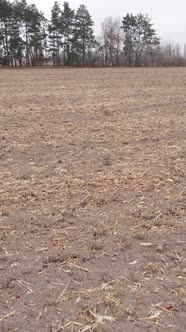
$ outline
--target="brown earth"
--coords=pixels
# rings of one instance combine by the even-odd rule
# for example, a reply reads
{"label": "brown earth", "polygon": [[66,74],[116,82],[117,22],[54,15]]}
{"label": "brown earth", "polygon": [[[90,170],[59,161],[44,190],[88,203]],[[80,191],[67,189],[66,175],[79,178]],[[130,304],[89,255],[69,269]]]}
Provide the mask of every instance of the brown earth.
{"label": "brown earth", "polygon": [[102,332],[125,332],[186,331],[186,248],[185,244],[186,188],[186,69],[72,69],[0,70],[0,139],[0,202],[1,206],[0,223],[0,268],[1,280],[0,307],[0,331],[5,332],[9,331],[34,332],[83,332],[87,331]]}

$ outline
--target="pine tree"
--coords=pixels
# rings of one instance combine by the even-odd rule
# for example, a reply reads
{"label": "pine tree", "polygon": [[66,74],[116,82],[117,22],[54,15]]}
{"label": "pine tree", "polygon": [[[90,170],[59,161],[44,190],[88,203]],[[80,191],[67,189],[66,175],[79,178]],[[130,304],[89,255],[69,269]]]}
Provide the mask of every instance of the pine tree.
{"label": "pine tree", "polygon": [[23,38],[23,2],[18,0],[15,0],[12,4],[12,17],[11,28],[10,45],[11,61],[12,65],[18,66],[17,65],[17,60],[20,66],[21,64],[22,66],[22,59],[24,55],[25,43],[24,39]]}
{"label": "pine tree", "polygon": [[62,23],[61,27],[61,31],[64,37],[64,43],[63,41],[64,49],[64,65],[71,65],[72,61],[72,56],[73,58],[72,51],[73,32],[74,26],[74,22],[75,14],[74,10],[71,9],[68,2],[64,2],[63,7],[62,15],[61,19]]}
{"label": "pine tree", "polygon": [[12,6],[10,2],[6,0],[0,0],[0,16],[1,36],[1,42],[3,46],[3,65],[10,65],[11,54],[10,53],[10,38],[11,30],[12,10]]}
{"label": "pine tree", "polygon": [[50,46],[50,50],[52,53],[53,63],[54,67],[55,65],[59,65],[61,64],[60,53],[60,48],[62,44],[61,37],[62,39],[61,31],[62,33],[61,22],[61,11],[59,3],[56,0],[51,10],[51,20],[49,26],[49,32]]}
{"label": "pine tree", "polygon": [[135,66],[141,66],[142,64],[143,53],[146,51],[155,47],[159,44],[159,39],[156,32],[153,28],[153,24],[151,23],[151,19],[148,15],[138,14],[136,16],[132,14],[127,14],[123,19],[123,24],[122,28],[124,33],[124,50],[127,60],[127,64],[131,67],[133,58],[134,58]]}
{"label": "pine tree", "polygon": [[95,38],[93,34],[93,22],[91,17],[85,5],[80,5],[80,6],[77,11],[75,17],[75,26],[74,31],[73,48],[75,53],[78,57],[78,61],[84,66],[86,62],[86,55],[89,55],[89,53],[91,49],[95,44]]}
{"label": "pine tree", "polygon": [[25,16],[24,16],[26,31],[26,64],[29,65],[37,65],[38,59],[38,57],[41,57],[42,49],[42,41],[43,41],[45,37],[43,34],[43,25],[42,25],[45,20],[43,14],[38,11],[37,7],[33,4],[28,6],[27,6],[25,10]]}

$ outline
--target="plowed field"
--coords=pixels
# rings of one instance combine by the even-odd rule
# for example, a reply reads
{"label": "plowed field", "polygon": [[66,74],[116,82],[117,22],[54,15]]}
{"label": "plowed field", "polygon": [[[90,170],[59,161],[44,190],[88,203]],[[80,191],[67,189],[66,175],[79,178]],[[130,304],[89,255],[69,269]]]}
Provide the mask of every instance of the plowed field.
{"label": "plowed field", "polygon": [[9,331],[34,332],[114,332],[173,332],[186,332],[186,326],[186,132],[186,69],[122,69],[49,69],[0,70],[0,279],[0,331],[5,332]]}

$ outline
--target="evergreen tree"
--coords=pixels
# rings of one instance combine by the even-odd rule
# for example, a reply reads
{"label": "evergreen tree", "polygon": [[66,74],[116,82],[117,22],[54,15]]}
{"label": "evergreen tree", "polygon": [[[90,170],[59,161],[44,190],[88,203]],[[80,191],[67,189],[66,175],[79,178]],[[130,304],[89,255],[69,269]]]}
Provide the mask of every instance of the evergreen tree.
{"label": "evergreen tree", "polygon": [[151,23],[151,19],[148,15],[138,14],[136,16],[132,14],[127,14],[123,19],[123,23],[122,27],[124,34],[124,51],[126,55],[127,63],[130,67],[132,64],[133,57],[134,59],[135,66],[141,66],[143,58],[143,53],[150,49],[157,46],[159,43],[159,39],[156,32],[153,28],[153,24]]}
{"label": "evergreen tree", "polygon": [[45,21],[43,14],[38,11],[37,7],[33,4],[26,7],[24,13],[25,30],[26,36],[26,64],[29,65],[37,65],[38,60],[38,56],[41,56],[42,50],[42,41],[43,41],[45,37],[43,34],[43,25],[42,25]]}
{"label": "evergreen tree", "polygon": [[76,13],[75,18],[74,38],[73,39],[73,48],[74,52],[78,57],[79,62],[84,66],[86,62],[86,56],[87,54],[90,58],[90,53],[92,48],[95,44],[95,38],[93,34],[93,22],[91,17],[85,5],[80,5]]}
{"label": "evergreen tree", "polygon": [[49,25],[49,29],[50,49],[51,53],[52,51],[53,65],[59,65],[61,64],[60,53],[60,48],[62,44],[61,37],[62,39],[62,34],[61,36],[62,31],[61,12],[60,6],[58,2],[56,0],[51,10],[51,20]]}
{"label": "evergreen tree", "polygon": [[42,62],[40,60],[43,56],[43,40],[45,37],[43,33],[43,25],[45,21],[43,14],[39,12],[36,6],[32,5],[28,6],[26,0],[16,0],[12,3],[6,0],[0,0],[0,45],[2,45],[2,64],[7,65],[22,65],[22,60],[25,55],[26,59],[26,65],[31,65],[29,64],[35,65]]}
{"label": "evergreen tree", "polygon": [[73,56],[72,51],[72,43],[73,39],[74,23],[75,14],[74,10],[71,9],[68,2],[64,2],[63,6],[62,17],[62,27],[61,25],[63,35],[64,37],[64,44],[63,42],[64,48],[64,65],[71,65]]}
{"label": "evergreen tree", "polygon": [[23,38],[23,2],[18,0],[15,0],[12,4],[12,18],[11,27],[10,46],[11,60],[11,64],[17,66],[17,60],[20,66],[21,64],[22,66],[22,59],[24,55],[25,43],[24,39]]}
{"label": "evergreen tree", "polygon": [[11,30],[12,10],[12,6],[10,2],[6,0],[0,0],[0,16],[1,36],[1,42],[3,46],[3,64],[6,65],[10,65],[10,38]]}

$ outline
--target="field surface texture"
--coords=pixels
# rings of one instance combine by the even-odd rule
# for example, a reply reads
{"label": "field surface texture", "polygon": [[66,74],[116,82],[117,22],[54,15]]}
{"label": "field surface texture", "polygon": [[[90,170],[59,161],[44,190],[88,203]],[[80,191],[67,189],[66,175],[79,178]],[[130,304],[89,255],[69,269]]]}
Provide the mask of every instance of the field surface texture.
{"label": "field surface texture", "polygon": [[186,332],[186,248],[185,244],[186,188],[186,69],[143,69],[46,69],[0,70],[0,219],[0,331],[5,332],[12,331],[31,332],[158,332]]}

